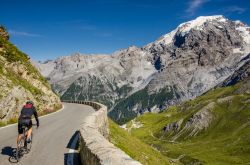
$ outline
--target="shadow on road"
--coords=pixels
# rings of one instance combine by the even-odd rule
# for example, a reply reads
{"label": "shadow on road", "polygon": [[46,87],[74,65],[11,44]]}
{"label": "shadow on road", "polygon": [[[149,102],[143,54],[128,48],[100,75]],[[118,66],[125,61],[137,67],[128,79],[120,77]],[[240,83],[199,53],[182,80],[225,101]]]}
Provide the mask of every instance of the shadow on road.
{"label": "shadow on road", "polygon": [[2,148],[1,154],[4,155],[9,156],[9,162],[13,163],[17,163],[17,159],[16,161],[15,156],[16,148],[13,148],[9,146],[5,146],[7,147]]}
{"label": "shadow on road", "polygon": [[16,148],[13,148],[9,146],[2,148],[1,154],[4,155],[10,156],[14,156],[14,155]]}
{"label": "shadow on road", "polygon": [[[79,145],[79,140],[80,132],[78,131],[76,131],[71,138],[69,142],[66,147],[66,148],[71,149],[77,149]],[[75,140],[76,141],[78,142],[75,144],[73,144]]]}
{"label": "shadow on road", "polygon": [[[64,154],[64,165],[81,165],[81,162],[79,153],[66,153],[68,154]],[[70,158],[71,157],[73,158]]]}
{"label": "shadow on road", "polygon": [[71,152],[67,153],[64,154],[64,165],[79,165],[81,164],[80,157],[80,156],[77,150],[78,150],[79,146],[79,139],[80,135],[79,131],[76,131],[72,137],[71,138],[69,142],[66,147],[67,148],[70,150],[71,148]]}

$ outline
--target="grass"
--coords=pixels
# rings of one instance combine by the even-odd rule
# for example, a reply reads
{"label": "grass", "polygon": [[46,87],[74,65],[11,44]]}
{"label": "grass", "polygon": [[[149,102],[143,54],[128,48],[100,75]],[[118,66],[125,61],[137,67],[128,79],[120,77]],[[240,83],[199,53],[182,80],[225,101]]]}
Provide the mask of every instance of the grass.
{"label": "grass", "polygon": [[29,56],[19,50],[18,49],[18,48],[7,40],[6,40],[0,36],[0,47],[3,48],[4,51],[0,51],[0,56],[4,57],[8,62],[12,63],[16,62],[17,63],[23,64],[26,68],[28,72],[28,74],[33,75],[33,77],[37,79],[43,83],[46,87],[50,88],[50,86],[47,81],[34,66],[30,63],[30,59]]}
{"label": "grass", "polygon": [[7,125],[7,123],[0,121],[0,127],[3,127]]}
{"label": "grass", "polygon": [[[139,139],[150,146],[152,146],[158,150],[174,164],[209,164],[213,165],[244,164],[250,164],[250,97],[250,93],[245,92],[249,89],[248,80],[233,86],[211,90],[205,94],[193,100],[188,101],[177,106],[172,106],[162,113],[156,114],[148,113],[136,118],[135,121],[143,124],[143,127],[137,128],[132,128],[130,132],[132,136]],[[177,133],[167,133],[163,131],[163,128],[170,123],[178,121],[181,119],[185,120],[181,126],[183,128],[192,115],[200,110],[213,101],[216,105],[210,110],[213,116],[213,120],[208,129],[202,131],[196,136],[189,136],[190,132],[186,131],[181,137],[174,142],[171,142],[172,137]],[[233,99],[223,102],[218,101],[220,98],[224,98],[229,96],[233,96]],[[131,122],[127,123],[127,127],[131,127]]]}
{"label": "grass", "polygon": [[11,118],[11,120],[10,118],[8,122],[7,120],[7,126],[9,124],[13,124],[18,122],[18,118]]}
{"label": "grass", "polygon": [[36,95],[40,95],[44,94],[41,90],[37,88],[32,85],[27,81],[21,77],[22,76],[16,74],[12,71],[10,69],[6,69],[7,73],[8,74],[5,74],[6,77],[10,80],[11,80],[14,85],[20,85],[31,92],[32,94],[36,96]]}
{"label": "grass", "polygon": [[12,81],[14,85],[20,85],[31,92],[34,95],[41,95],[44,93],[39,89],[37,88],[32,85],[26,80],[21,77],[22,76],[17,73],[16,73],[10,69],[5,67],[5,72],[3,72],[3,67],[7,60],[10,63],[16,63],[16,65],[22,64],[27,72],[27,74],[32,76],[34,79],[38,79],[41,82],[49,89],[51,89],[51,88],[47,81],[31,63],[29,57],[18,49],[18,48],[8,41],[0,36],[0,46],[2,49],[2,51],[0,51],[0,56],[4,57],[5,60],[1,59],[0,62],[0,74],[2,74]]}
{"label": "grass", "polygon": [[7,121],[6,122],[0,121],[0,127],[3,127],[8,125],[13,124],[18,122],[18,118],[12,118]]}
{"label": "grass", "polygon": [[161,165],[170,164],[167,162],[169,162],[167,158],[162,155],[162,154],[143,142],[137,138],[132,136],[127,132],[123,129],[121,128],[110,119],[109,120],[109,124],[110,132],[111,142],[121,149],[134,159],[142,163],[143,164],[152,165],[161,164]]}

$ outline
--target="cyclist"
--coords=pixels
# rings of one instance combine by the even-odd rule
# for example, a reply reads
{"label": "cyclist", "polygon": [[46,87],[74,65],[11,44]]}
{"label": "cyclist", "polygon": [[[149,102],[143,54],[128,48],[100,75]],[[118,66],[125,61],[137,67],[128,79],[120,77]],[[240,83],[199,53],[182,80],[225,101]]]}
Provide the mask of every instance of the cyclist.
{"label": "cyclist", "polygon": [[27,135],[27,141],[28,143],[31,142],[32,126],[32,122],[31,118],[33,114],[34,115],[36,120],[37,128],[39,127],[39,123],[38,116],[36,109],[32,101],[28,101],[27,100],[26,105],[24,105],[21,111],[21,113],[18,120],[18,135],[19,133],[17,140],[17,145],[20,140],[21,140],[23,132],[22,126],[24,125],[28,128]]}

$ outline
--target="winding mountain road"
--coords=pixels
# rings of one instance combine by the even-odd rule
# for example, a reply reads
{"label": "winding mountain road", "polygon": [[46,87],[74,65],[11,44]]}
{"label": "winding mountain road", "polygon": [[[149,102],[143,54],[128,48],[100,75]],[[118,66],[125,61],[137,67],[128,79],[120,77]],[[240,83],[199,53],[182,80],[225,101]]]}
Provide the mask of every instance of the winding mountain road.
{"label": "winding mountain road", "polygon": [[[77,131],[80,127],[83,122],[84,118],[94,112],[93,108],[89,106],[78,104],[63,103],[64,107],[62,110],[55,113],[40,118],[40,126],[38,130],[33,126],[34,133],[34,137],[30,153],[24,155],[21,160],[18,164],[33,165],[64,165],[72,164],[72,161],[74,153],[74,147],[73,149],[70,147],[75,146],[76,141]],[[9,157],[13,155],[13,151],[16,147],[17,125],[14,125],[3,128],[0,128],[0,147],[1,151],[0,158],[0,165],[4,165],[13,164],[9,161]]]}

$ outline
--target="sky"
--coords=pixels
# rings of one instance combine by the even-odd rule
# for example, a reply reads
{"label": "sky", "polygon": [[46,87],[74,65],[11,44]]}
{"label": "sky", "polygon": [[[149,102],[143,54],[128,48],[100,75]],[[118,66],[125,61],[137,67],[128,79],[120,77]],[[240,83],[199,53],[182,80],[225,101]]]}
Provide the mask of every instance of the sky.
{"label": "sky", "polygon": [[223,15],[227,18],[234,20],[240,20],[250,25],[250,0],[90,0],[1,0],[0,21],[0,25],[4,25],[10,34],[10,41],[16,45],[21,50],[30,56],[32,59],[44,61],[48,59],[54,59],[61,56],[70,55],[78,52],[84,54],[110,54],[115,51],[126,48],[133,45],[140,47],[154,41],[158,38],[174,29],[181,23],[194,19],[199,16],[216,15]]}

